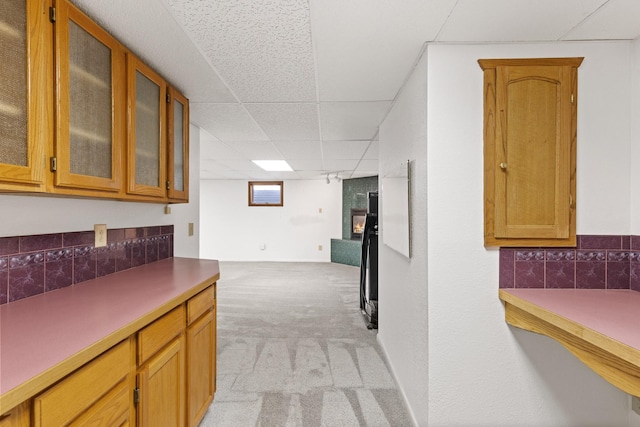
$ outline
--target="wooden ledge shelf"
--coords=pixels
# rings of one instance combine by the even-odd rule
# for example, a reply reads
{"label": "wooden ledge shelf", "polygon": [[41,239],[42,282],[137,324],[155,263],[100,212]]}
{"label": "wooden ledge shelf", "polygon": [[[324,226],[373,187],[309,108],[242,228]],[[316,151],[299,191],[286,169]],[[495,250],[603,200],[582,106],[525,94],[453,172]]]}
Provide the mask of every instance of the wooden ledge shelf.
{"label": "wooden ledge shelf", "polygon": [[640,306],[640,292],[625,290],[551,289],[500,289],[499,296],[505,305],[505,319],[508,324],[523,329],[548,336],[559,342],[590,368],[609,382],[626,393],[640,397]]}

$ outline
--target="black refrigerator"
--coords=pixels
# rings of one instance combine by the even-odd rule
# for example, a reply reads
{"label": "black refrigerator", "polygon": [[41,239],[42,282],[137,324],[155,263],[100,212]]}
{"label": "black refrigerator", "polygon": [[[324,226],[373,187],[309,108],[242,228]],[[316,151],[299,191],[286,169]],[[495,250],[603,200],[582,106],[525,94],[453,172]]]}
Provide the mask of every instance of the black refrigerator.
{"label": "black refrigerator", "polygon": [[378,325],[378,191],[368,192],[368,204],[364,230],[362,234],[362,247],[360,281],[360,308],[366,324],[369,329],[377,329]]}

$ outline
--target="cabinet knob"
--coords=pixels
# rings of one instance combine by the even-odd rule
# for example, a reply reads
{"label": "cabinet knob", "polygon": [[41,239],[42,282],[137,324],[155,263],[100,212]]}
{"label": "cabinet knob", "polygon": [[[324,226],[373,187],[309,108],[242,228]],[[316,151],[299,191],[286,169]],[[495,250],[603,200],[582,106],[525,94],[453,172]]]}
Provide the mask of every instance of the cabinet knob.
{"label": "cabinet knob", "polygon": [[505,162],[501,162],[499,165],[500,168],[504,170],[508,169],[507,168],[507,164]]}

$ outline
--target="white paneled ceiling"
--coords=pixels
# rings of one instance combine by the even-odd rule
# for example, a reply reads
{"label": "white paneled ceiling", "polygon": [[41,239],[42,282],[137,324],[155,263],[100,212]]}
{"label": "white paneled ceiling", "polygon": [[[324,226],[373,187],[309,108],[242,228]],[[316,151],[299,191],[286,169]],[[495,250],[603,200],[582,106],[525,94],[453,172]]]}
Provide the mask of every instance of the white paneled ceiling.
{"label": "white paneled ceiling", "polygon": [[[325,179],[328,174],[344,178],[376,175],[378,166],[377,130],[425,44],[432,42],[458,42],[462,43],[579,40],[630,40],[640,37],[640,0],[210,0],[71,0],[182,91],[190,100],[192,122],[203,129],[200,151],[200,174],[202,179]],[[295,171],[282,173],[262,171],[251,160],[286,159]]]}

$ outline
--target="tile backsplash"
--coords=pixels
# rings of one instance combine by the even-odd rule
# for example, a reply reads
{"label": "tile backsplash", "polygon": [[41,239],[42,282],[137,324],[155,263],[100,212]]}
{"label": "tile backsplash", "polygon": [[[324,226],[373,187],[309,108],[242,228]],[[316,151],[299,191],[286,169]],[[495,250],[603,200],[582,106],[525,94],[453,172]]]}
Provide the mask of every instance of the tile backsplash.
{"label": "tile backsplash", "polygon": [[28,297],[44,293],[134,267],[153,262],[173,256],[173,225],[132,228],[112,229],[107,230],[107,247],[94,248],[94,230],[88,231],[0,238],[0,305]]}
{"label": "tile backsplash", "polygon": [[499,287],[504,288],[567,288],[590,289],[629,289],[640,291],[640,236],[604,235],[578,235],[577,248],[501,248],[499,266]]}

